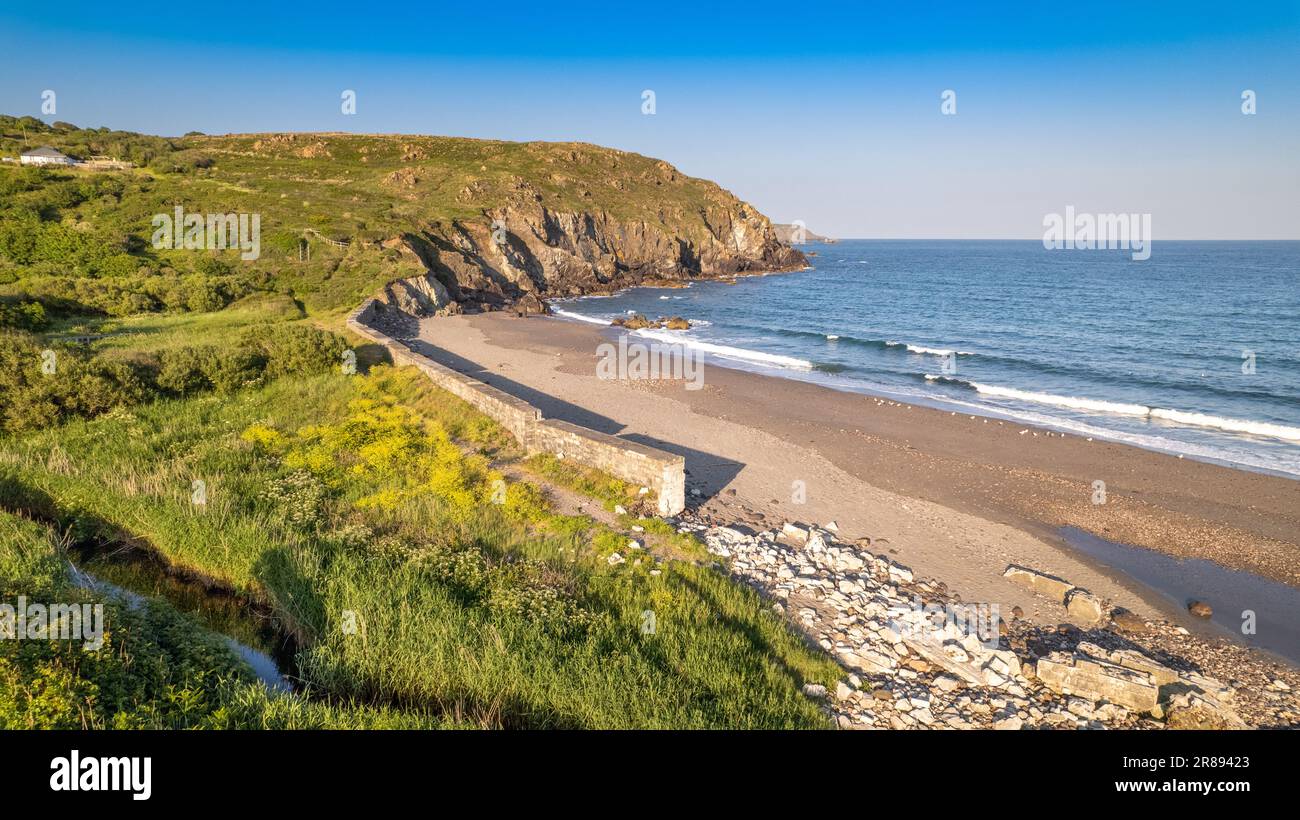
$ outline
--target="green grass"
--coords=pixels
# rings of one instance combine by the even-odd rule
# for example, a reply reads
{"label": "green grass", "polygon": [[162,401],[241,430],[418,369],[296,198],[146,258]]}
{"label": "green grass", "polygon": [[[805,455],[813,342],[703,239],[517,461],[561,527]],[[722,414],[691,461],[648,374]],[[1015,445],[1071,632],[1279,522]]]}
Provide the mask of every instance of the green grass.
{"label": "green grass", "polygon": [[628,508],[639,502],[651,509],[655,506],[656,498],[653,492],[642,497],[638,494],[640,488],[595,469],[564,461],[549,453],[540,453],[524,459],[520,464],[524,469],[549,481],[600,501],[606,510],[613,512],[616,504]]}
{"label": "green grass", "polygon": [[91,343],[91,350],[154,353],[193,345],[229,343],[242,329],[259,324],[307,323],[306,315],[290,297],[276,294],[256,294],[244,298],[219,311],[199,313],[157,314],[143,314],[120,318],[79,318],[56,323],[46,331],[46,335],[54,340],[71,335],[101,335],[105,336]]}
{"label": "green grass", "polygon": [[20,595],[29,602],[104,605],[105,642],[99,650],[87,651],[80,640],[0,640],[0,729],[361,728],[431,728],[451,724],[432,712],[378,708],[363,704],[332,704],[291,694],[271,695],[222,641],[194,620],[161,601],[149,600],[137,607],[71,583],[63,540],[47,527],[0,510],[0,601],[13,604]]}
{"label": "green grass", "polygon": [[[833,661],[806,646],[755,593],[721,574],[686,562],[607,564],[608,530],[555,516],[520,484],[510,487],[504,504],[491,503],[494,474],[475,450],[499,452],[510,444],[473,410],[408,372],[382,368],[366,378],[331,374],[288,379],[230,396],[168,401],[0,443],[0,507],[55,515],[75,530],[144,540],[176,565],[271,605],[301,641],[300,669],[313,698],[419,715],[433,713],[457,725],[598,728],[669,727],[789,728],[826,726],[819,708],[799,692],[804,681],[830,684],[839,675]],[[261,704],[231,719],[233,725],[285,707]],[[192,481],[206,481],[207,505],[191,504]],[[454,448],[436,444],[448,431],[456,432]],[[642,631],[652,616],[654,634]]]}

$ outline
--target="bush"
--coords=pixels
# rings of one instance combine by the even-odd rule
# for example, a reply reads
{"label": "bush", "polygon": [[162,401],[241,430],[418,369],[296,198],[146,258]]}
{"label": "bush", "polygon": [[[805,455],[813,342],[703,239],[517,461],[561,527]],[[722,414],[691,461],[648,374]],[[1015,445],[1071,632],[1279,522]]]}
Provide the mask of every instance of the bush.
{"label": "bush", "polygon": [[50,347],[32,333],[16,330],[0,330],[0,429],[12,431],[38,429],[55,425],[71,417],[94,417],[118,407],[127,407],[166,395],[180,397],[210,390],[227,394],[268,379],[297,373],[317,372],[334,365],[345,346],[341,338],[310,327],[283,327],[248,336],[229,346],[204,345],[165,350],[156,361],[132,361],[94,356],[72,347]]}
{"label": "bush", "polygon": [[0,328],[10,328],[29,331],[36,331],[44,329],[48,324],[45,309],[40,303],[27,301],[15,302],[0,300]]}
{"label": "bush", "polygon": [[94,416],[116,407],[132,405],[153,397],[154,393],[149,374],[136,364],[123,361],[94,359],[75,349],[46,347],[32,334],[15,331],[0,331],[0,425],[9,430],[39,429],[54,425],[70,416]]}
{"label": "bush", "polygon": [[237,348],[229,350],[222,348],[209,348],[204,361],[205,367],[204,374],[214,390],[219,393],[228,394],[247,386],[252,386],[260,382],[266,367],[266,359],[259,351],[247,348]]}
{"label": "bush", "polygon": [[187,347],[162,352],[156,383],[160,389],[175,396],[185,396],[205,390],[211,386],[206,367],[207,348]]}
{"label": "bush", "polygon": [[268,325],[247,331],[242,338],[242,344],[260,351],[266,358],[266,371],[268,378],[276,378],[289,373],[318,372],[341,364],[343,352],[348,348],[346,342],[337,335],[306,325]]}

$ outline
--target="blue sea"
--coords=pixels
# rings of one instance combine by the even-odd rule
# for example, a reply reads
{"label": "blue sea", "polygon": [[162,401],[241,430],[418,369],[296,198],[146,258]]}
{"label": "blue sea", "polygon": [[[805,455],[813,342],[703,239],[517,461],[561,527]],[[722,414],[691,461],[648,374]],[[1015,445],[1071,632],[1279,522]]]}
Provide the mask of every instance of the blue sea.
{"label": "blue sea", "polygon": [[801,248],[816,255],[806,271],[740,278],[736,283],[698,282],[685,289],[636,288],[610,297],[587,297],[552,303],[562,317],[603,323],[629,313],[685,317],[694,324],[690,331],[644,330],[636,335],[693,346],[720,364],[974,414],[996,417],[1231,465],[1300,477],[1300,242],[1156,241],[1149,260],[1135,261],[1128,250],[1046,250],[1040,241],[960,241],[846,240],[834,244],[810,243]]}

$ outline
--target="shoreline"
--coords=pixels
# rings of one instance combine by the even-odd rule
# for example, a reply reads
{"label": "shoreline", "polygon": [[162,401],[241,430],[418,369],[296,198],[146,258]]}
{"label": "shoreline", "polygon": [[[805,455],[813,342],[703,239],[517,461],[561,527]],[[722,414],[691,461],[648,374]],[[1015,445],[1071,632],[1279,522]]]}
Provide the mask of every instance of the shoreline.
{"label": "shoreline", "polygon": [[[595,347],[613,335],[593,325],[544,317],[517,318],[491,313],[424,320],[419,326],[425,354],[541,405],[544,414],[682,453],[687,459],[689,499],[705,517],[780,526],[782,520],[836,521],[851,536],[855,528],[889,544],[896,557],[972,596],[1001,600],[1048,619],[1065,620],[1063,610],[1005,584],[999,573],[1010,563],[1023,563],[1068,579],[1139,613],[1169,610],[1137,584],[1066,545],[1060,529],[1070,525],[1104,538],[1177,556],[1204,559],[1300,587],[1300,484],[1290,479],[1171,456],[1127,445],[1068,436],[1018,436],[1022,425],[957,414],[713,364],[706,365],[705,389],[690,392],[677,382],[599,381],[595,376]],[[805,480],[809,497],[802,506],[783,501],[792,480]],[[1092,505],[1092,480],[1107,481],[1107,504]]]}
{"label": "shoreline", "polygon": [[[735,347],[687,336],[681,338],[679,343],[713,357],[712,365],[792,381],[799,381],[837,391],[893,401],[963,415],[999,420],[1055,435],[1097,439],[1179,458],[1300,482],[1300,469],[1290,471],[1192,450],[1183,451],[1144,440],[1138,434],[1102,427],[1071,427],[1071,420],[1048,416],[1026,417],[1019,411],[977,404],[942,395],[915,395],[864,381],[835,381],[838,370],[829,370],[817,362],[759,350]],[[1278,426],[1274,422],[1209,416],[1200,412],[1153,407],[1139,408],[1145,409],[1147,420],[1168,418],[1170,414],[1186,417],[1208,418],[1217,423],[1174,422],[1174,426],[1224,431],[1240,429],[1229,425]],[[563,309],[568,303],[611,297],[604,293],[555,300],[562,307],[553,309],[553,315],[564,320],[602,327],[610,327],[606,320]],[[979,393],[988,390],[1026,392],[1011,388],[993,387],[947,376],[925,375],[926,382],[960,382]],[[1119,406],[1123,403],[1106,400],[1039,394],[1047,405],[1068,401]],[[1260,432],[1264,436],[1298,443],[1290,427],[1284,433]],[[888,341],[887,345],[905,347],[916,352],[941,353],[898,341]],[[638,331],[648,342],[672,343],[668,339],[649,337]],[[637,286],[652,289],[656,286]]]}

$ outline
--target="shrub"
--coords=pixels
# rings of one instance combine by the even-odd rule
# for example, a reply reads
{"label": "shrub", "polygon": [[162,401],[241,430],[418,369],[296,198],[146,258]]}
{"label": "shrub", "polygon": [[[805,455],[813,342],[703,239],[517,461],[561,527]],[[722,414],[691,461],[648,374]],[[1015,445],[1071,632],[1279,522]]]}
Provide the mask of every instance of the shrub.
{"label": "shrub", "polygon": [[272,377],[321,370],[330,365],[345,346],[341,338],[312,328],[282,328],[257,340],[249,337],[228,346],[205,345],[170,349],[161,353],[156,361],[142,357],[136,360],[98,356],[70,347],[52,347],[30,332],[0,328],[0,429],[15,431],[54,426],[71,417],[93,417],[118,407],[125,407],[156,399],[160,394],[181,397],[209,390],[227,394]]}
{"label": "shrub", "polygon": [[318,372],[341,364],[343,351],[347,349],[347,343],[338,335],[306,325],[268,325],[251,330],[245,333],[241,340],[244,345],[260,350],[266,359],[266,371],[269,378],[275,378],[290,373]]}
{"label": "shrub", "polygon": [[33,331],[42,330],[49,324],[44,307],[39,302],[25,301],[8,301],[0,300],[0,328],[11,328],[21,330]]}
{"label": "shrub", "polygon": [[57,424],[66,417],[97,415],[115,407],[132,405],[153,397],[153,391],[148,375],[138,364],[117,360],[94,359],[74,349],[47,347],[31,334],[15,331],[0,331],[0,422],[6,430],[39,429]]}

